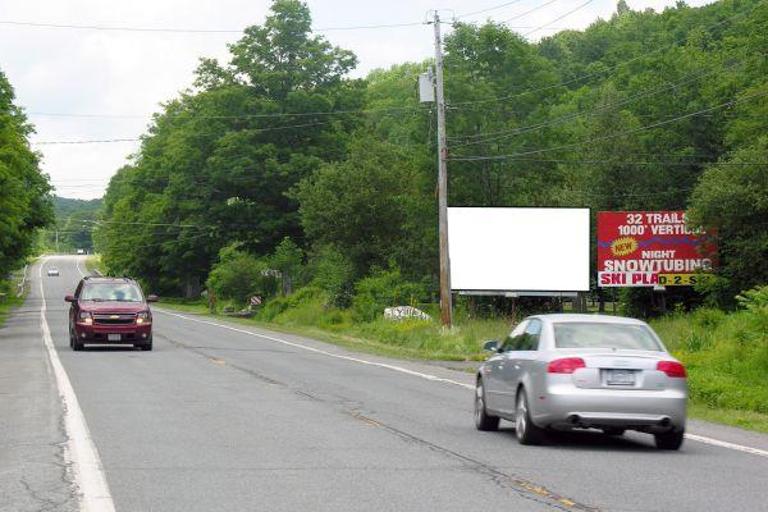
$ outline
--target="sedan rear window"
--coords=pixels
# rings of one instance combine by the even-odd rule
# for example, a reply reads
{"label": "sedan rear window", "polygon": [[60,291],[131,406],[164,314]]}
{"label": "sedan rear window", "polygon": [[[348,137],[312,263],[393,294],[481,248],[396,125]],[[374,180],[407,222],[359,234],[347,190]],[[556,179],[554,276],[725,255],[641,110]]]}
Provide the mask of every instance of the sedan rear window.
{"label": "sedan rear window", "polygon": [[90,283],[85,286],[82,293],[81,300],[89,301],[109,301],[132,302],[142,302],[142,297],[138,287],[132,284],[120,283]]}
{"label": "sedan rear window", "polygon": [[616,349],[658,351],[663,350],[649,329],[643,325],[614,323],[568,322],[566,323],[554,323],[555,339],[555,347],[560,348],[595,348]]}

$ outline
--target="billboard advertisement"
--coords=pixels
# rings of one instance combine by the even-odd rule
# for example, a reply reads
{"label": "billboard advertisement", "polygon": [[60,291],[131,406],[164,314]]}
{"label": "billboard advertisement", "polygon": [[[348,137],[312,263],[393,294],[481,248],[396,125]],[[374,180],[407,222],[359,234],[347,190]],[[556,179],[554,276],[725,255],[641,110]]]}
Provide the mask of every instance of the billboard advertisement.
{"label": "billboard advertisement", "polygon": [[448,209],[449,253],[451,269],[451,288],[458,291],[489,292],[572,292],[589,290],[590,252],[590,210],[585,208],[493,208],[453,207]]}
{"label": "billboard advertisement", "polygon": [[706,272],[711,271],[715,263],[716,248],[713,240],[702,231],[689,228],[686,224],[686,215],[684,211],[635,211],[631,212],[599,212],[597,218],[597,257],[598,287],[690,286],[707,277]]}

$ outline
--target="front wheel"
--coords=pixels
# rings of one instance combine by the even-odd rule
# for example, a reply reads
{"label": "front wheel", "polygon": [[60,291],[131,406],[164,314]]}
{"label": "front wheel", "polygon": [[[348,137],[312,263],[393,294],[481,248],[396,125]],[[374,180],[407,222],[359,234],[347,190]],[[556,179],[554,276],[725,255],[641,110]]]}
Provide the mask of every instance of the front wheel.
{"label": "front wheel", "polygon": [[475,425],[478,430],[483,431],[494,431],[498,430],[499,422],[500,421],[499,417],[493,416],[488,414],[486,409],[485,400],[484,388],[482,380],[478,379],[476,386],[474,409]]}
{"label": "front wheel", "polygon": [[536,445],[541,443],[544,434],[543,430],[534,424],[531,419],[530,411],[525,391],[526,390],[522,389],[518,392],[517,401],[517,405],[515,415],[515,426],[516,436],[520,444],[527,445]]}
{"label": "front wheel", "polygon": [[684,430],[674,430],[658,434],[654,434],[655,443],[657,448],[663,450],[678,450],[681,446],[684,440]]}

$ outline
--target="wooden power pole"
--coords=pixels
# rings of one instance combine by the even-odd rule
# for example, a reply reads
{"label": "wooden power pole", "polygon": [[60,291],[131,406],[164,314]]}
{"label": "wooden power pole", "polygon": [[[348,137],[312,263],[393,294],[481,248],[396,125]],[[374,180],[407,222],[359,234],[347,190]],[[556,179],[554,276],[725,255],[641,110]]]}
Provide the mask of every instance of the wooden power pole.
{"label": "wooden power pole", "polygon": [[435,41],[435,65],[436,69],[435,84],[437,111],[438,172],[439,242],[440,294],[441,319],[444,326],[450,328],[452,324],[452,302],[450,276],[450,267],[448,237],[448,221],[447,217],[448,199],[447,150],[444,90],[443,77],[443,58],[440,19],[438,11],[435,11],[433,20]]}

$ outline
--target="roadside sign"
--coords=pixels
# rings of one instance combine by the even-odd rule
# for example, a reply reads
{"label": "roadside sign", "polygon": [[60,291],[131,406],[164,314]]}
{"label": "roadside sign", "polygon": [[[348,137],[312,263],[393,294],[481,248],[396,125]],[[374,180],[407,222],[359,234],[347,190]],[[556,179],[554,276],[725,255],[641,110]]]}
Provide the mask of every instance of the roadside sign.
{"label": "roadside sign", "polygon": [[250,305],[253,306],[257,306],[261,305],[262,301],[262,298],[259,296],[252,296],[250,299]]}
{"label": "roadside sign", "polygon": [[685,211],[635,211],[631,212],[599,212],[597,219],[598,286],[603,287],[648,287],[691,286],[712,276],[705,273],[711,271],[715,263],[716,248],[711,236],[705,232],[687,227]]}

